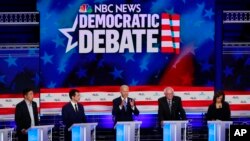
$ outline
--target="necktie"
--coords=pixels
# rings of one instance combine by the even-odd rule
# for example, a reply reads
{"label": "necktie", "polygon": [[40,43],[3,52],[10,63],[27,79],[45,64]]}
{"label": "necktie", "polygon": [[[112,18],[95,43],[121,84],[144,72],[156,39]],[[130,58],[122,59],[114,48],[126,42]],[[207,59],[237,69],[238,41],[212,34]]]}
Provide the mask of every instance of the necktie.
{"label": "necktie", "polygon": [[172,101],[170,100],[168,100],[169,110],[170,108],[170,113],[171,113]]}
{"label": "necktie", "polygon": [[124,106],[125,112],[127,109],[127,103],[125,98],[124,100]]}
{"label": "necktie", "polygon": [[77,105],[76,103],[75,106],[75,112],[78,112]]}

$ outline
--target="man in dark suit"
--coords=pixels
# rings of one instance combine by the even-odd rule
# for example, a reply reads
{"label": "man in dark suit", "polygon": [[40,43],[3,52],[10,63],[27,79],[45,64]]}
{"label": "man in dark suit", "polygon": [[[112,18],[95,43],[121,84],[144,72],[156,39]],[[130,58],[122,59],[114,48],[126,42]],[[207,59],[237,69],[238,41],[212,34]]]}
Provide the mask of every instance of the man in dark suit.
{"label": "man in dark suit", "polygon": [[139,115],[139,111],[136,106],[135,104],[135,100],[132,100],[134,99],[128,97],[129,89],[130,88],[126,85],[122,85],[120,88],[121,97],[119,97],[113,100],[113,105],[112,114],[115,119],[115,124],[118,121],[133,121],[133,114],[137,116]]}
{"label": "man in dark suit", "polygon": [[31,127],[31,126],[35,126],[38,125],[38,111],[36,102],[33,101],[34,93],[32,89],[26,88],[28,89],[24,89],[23,92],[24,100],[19,103],[16,105],[15,114],[15,119],[18,141],[28,141],[27,129]]}
{"label": "man in dark suit", "polygon": [[184,120],[186,119],[186,115],[185,111],[182,106],[182,102],[180,97],[176,96],[174,96],[174,92],[173,88],[169,87],[166,87],[164,90],[164,94],[165,96],[158,99],[158,113],[159,123],[161,123],[166,120]]}
{"label": "man in dark suit", "polygon": [[80,99],[80,94],[78,90],[74,89],[73,89],[69,91],[69,96],[71,100],[71,101],[64,105],[62,109],[62,116],[63,122],[65,126],[64,132],[65,136],[65,141],[71,141],[71,132],[67,130],[75,123],[82,123],[86,122],[86,119],[83,105],[79,103]]}

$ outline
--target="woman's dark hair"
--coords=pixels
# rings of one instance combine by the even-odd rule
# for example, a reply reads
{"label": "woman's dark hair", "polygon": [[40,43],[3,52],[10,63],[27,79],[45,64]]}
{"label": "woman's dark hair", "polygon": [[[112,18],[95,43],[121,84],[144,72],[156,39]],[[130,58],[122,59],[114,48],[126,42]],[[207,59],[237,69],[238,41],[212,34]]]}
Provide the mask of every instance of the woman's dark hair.
{"label": "woman's dark hair", "polygon": [[71,89],[69,92],[69,96],[71,100],[72,98],[72,97],[76,95],[76,92],[80,93],[79,92],[79,90],[75,89]]}
{"label": "woman's dark hair", "polygon": [[221,103],[222,101],[222,103],[225,102],[225,95],[223,91],[221,90],[220,90],[216,92],[215,93],[213,100],[214,104],[216,102],[216,98],[221,97],[219,96],[223,96],[222,99]]}

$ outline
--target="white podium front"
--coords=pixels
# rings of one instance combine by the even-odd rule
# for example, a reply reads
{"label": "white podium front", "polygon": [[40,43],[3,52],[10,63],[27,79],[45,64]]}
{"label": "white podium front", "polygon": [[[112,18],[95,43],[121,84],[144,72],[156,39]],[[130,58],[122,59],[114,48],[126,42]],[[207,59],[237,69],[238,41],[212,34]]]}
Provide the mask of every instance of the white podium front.
{"label": "white podium front", "polygon": [[116,141],[139,141],[140,139],[140,126],[142,122],[140,121],[135,121],[127,122],[123,121],[125,122],[117,122],[114,128],[116,128]]}
{"label": "white podium front", "polygon": [[184,128],[184,133],[183,140],[186,141],[186,129],[188,121],[186,120],[177,120],[175,121],[163,121],[163,141],[181,141],[182,134],[181,129]]}
{"label": "white podium front", "polygon": [[225,141],[226,137],[225,139],[226,135],[225,137],[226,134],[225,132],[227,127],[228,129],[229,127],[229,134],[230,132],[230,124],[234,123],[231,121],[207,121],[208,127],[208,133],[209,131],[208,136],[209,140],[207,141]]}
{"label": "white podium front", "polygon": [[[99,124],[97,123],[80,123],[76,124],[73,124],[68,130],[72,132],[72,141],[95,141],[96,139],[96,126]],[[93,133],[91,136],[91,132],[93,129]]]}
{"label": "white podium front", "polygon": [[0,141],[12,141],[12,133],[14,129],[15,128],[7,128],[5,129],[0,129]]}
{"label": "white podium front", "polygon": [[28,141],[52,141],[52,127],[53,129],[54,125],[43,125],[41,126],[34,126],[29,128],[28,131]]}

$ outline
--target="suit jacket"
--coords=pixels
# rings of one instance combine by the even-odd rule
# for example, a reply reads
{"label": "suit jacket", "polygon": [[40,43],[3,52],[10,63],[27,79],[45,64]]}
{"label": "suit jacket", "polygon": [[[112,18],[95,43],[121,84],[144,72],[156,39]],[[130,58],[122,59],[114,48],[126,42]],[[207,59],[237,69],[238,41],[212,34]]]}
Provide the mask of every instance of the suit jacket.
{"label": "suit jacket", "polygon": [[122,101],[121,97],[119,97],[113,100],[113,104],[112,115],[113,115],[115,119],[115,124],[118,121],[133,121],[133,114],[137,116],[138,114],[139,116],[139,111],[136,106],[135,104],[134,110],[132,109],[129,101],[130,101],[133,99],[128,97],[127,108],[127,109],[126,111],[124,106],[123,105],[121,110],[119,106],[120,105]]}
{"label": "suit jacket", "polygon": [[186,119],[186,115],[185,111],[182,106],[182,102],[180,97],[176,96],[173,97],[172,101],[171,114],[170,111],[169,106],[167,100],[167,99],[165,96],[158,99],[158,113],[159,123],[161,123],[161,121],[168,120],[184,120]]}
{"label": "suit jacket", "polygon": [[86,122],[86,119],[83,105],[79,103],[77,103],[78,107],[78,112],[75,112],[74,108],[71,103],[72,102],[69,102],[63,106],[62,111],[62,116],[63,122],[65,126],[66,130],[68,130],[68,129],[72,124],[77,123],[82,123]]}
{"label": "suit jacket", "polygon": [[207,113],[207,120],[216,120],[229,121],[231,116],[230,108],[228,103],[227,102],[223,102],[222,104],[222,108],[218,109],[216,109],[216,104],[214,103],[209,106]]}
{"label": "suit jacket", "polygon": [[[16,105],[15,114],[15,121],[17,130],[17,134],[20,134],[22,129],[29,129],[27,128],[31,127],[31,120],[27,105],[24,99],[23,101],[22,101]],[[36,102],[32,101],[33,114],[35,123],[35,125],[38,125],[38,111]]]}

